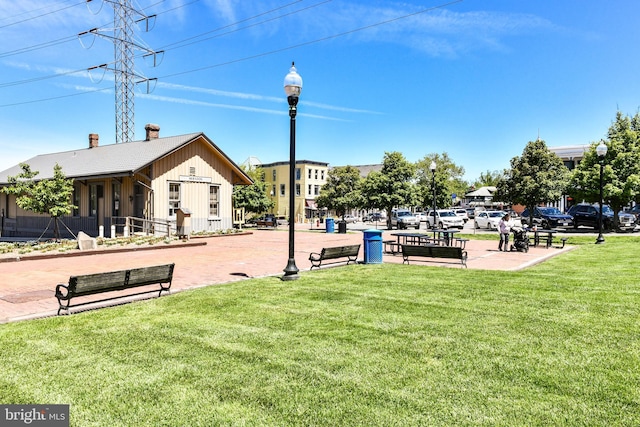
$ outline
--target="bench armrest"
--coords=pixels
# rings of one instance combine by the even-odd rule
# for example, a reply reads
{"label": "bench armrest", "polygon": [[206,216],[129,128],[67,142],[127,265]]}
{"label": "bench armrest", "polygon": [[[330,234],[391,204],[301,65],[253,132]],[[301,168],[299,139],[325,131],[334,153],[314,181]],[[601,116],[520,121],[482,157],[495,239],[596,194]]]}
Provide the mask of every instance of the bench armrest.
{"label": "bench armrest", "polygon": [[316,261],[321,260],[321,253],[311,252],[309,258],[309,260]]}
{"label": "bench armrest", "polygon": [[59,284],[56,286],[55,293],[55,297],[59,299],[66,300],[69,296],[69,287],[64,284]]}

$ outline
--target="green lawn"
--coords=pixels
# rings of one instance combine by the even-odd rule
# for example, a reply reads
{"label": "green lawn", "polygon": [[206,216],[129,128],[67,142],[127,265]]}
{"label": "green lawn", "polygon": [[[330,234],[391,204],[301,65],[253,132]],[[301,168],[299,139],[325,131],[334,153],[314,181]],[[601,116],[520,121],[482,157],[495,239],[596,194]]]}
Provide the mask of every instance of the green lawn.
{"label": "green lawn", "polygon": [[175,294],[144,302],[68,316],[0,325],[0,403],[70,403],[72,426],[198,426],[231,425],[401,426],[410,425],[443,426],[479,425],[496,426],[640,426],[640,281],[634,257],[640,238],[608,236],[606,245],[587,244],[525,271],[513,272],[484,271],[414,265],[356,265],[303,273],[297,282],[283,282],[277,278],[255,279]]}

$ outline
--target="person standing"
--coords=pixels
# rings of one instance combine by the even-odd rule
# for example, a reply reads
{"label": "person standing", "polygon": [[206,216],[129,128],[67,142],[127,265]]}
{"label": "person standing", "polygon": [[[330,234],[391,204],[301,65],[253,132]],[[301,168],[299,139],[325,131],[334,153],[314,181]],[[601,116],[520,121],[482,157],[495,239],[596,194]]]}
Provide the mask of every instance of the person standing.
{"label": "person standing", "polygon": [[504,251],[509,251],[509,235],[511,227],[510,220],[510,216],[508,213],[503,216],[499,222],[498,227],[499,232],[500,236],[500,240],[498,250],[501,252],[504,244]]}

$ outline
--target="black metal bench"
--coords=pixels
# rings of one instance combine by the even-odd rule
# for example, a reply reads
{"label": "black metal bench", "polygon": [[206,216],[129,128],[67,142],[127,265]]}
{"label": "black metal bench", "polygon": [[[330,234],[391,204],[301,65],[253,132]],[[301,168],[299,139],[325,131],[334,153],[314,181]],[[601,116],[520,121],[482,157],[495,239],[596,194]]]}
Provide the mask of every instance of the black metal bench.
{"label": "black metal bench", "polygon": [[[93,301],[83,302],[73,305],[69,304],[73,298],[93,295],[124,290],[149,285],[160,284],[159,296],[165,291],[170,290],[175,263],[162,265],[83,275],[71,276],[67,285],[61,284],[56,285],[55,295],[59,303],[58,316],[63,309],[68,313],[70,308],[107,301],[122,296],[116,296]],[[158,291],[153,289],[126,295],[128,297]]]}
{"label": "black metal bench", "polygon": [[459,259],[464,267],[466,268],[467,252],[460,247],[431,245],[402,245],[403,263],[409,264],[409,257],[449,258]]}
{"label": "black metal bench", "polygon": [[[323,261],[330,260],[337,260],[347,257],[347,265],[352,262],[357,262],[357,258],[360,250],[360,244],[356,245],[352,245],[323,248],[320,253],[311,253],[308,259],[312,262],[311,270],[315,267],[320,268]],[[342,261],[334,261],[338,263]]]}

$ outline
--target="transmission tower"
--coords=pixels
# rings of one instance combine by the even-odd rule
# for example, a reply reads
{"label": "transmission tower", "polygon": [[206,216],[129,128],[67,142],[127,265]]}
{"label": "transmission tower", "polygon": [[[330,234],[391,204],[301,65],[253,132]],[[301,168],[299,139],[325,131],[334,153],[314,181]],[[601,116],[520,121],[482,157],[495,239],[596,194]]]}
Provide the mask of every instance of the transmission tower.
{"label": "transmission tower", "polygon": [[[153,57],[153,66],[157,65],[156,56],[161,53],[135,42],[134,37],[135,24],[144,24],[145,31],[149,31],[150,22],[155,19],[156,15],[147,16],[131,7],[131,0],[103,0],[112,5],[114,10],[114,19],[113,36],[101,33],[106,30],[96,28],[79,34],[80,37],[91,34],[112,40],[114,45],[114,64],[112,68],[105,64],[88,69],[102,68],[113,71],[115,84],[115,105],[116,143],[129,142],[135,139],[134,88],[136,84],[147,83],[147,92],[149,92],[149,83],[156,80],[147,78],[136,73],[134,66],[135,50],[143,51],[145,57]],[[87,4],[93,0],[86,0]]]}

